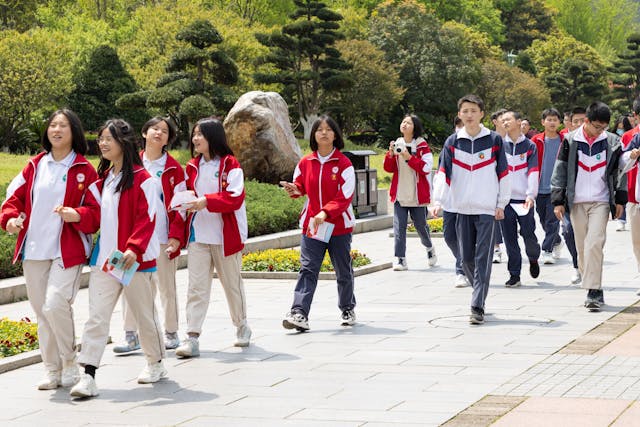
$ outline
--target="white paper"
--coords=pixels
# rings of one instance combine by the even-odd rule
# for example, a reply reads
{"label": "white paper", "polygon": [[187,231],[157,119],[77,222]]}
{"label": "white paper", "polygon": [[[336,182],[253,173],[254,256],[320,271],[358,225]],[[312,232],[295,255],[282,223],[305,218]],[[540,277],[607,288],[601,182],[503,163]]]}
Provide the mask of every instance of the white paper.
{"label": "white paper", "polygon": [[524,203],[510,203],[510,205],[514,211],[515,211],[518,216],[524,216],[528,214],[530,209],[525,207]]}
{"label": "white paper", "polygon": [[180,191],[175,193],[171,200],[170,205],[170,210],[186,210],[187,208],[186,204],[190,202],[195,201],[197,198],[192,191]]}
{"label": "white paper", "polygon": [[307,236],[312,238],[318,240],[328,243],[331,237],[334,228],[334,224],[325,221],[318,226],[314,233],[312,225],[310,224],[307,231]]}

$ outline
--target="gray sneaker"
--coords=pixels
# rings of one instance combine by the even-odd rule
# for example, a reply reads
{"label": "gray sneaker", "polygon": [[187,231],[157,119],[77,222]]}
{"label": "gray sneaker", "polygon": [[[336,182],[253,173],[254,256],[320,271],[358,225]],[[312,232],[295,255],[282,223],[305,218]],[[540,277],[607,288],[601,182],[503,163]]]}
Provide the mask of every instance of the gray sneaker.
{"label": "gray sneaker", "polygon": [[122,344],[114,346],[113,352],[119,354],[125,354],[140,350],[140,345],[138,335],[136,332],[127,331],[126,333],[125,342]]}
{"label": "gray sneaker", "polygon": [[292,312],[294,311],[288,313],[283,320],[282,324],[285,329],[295,329],[300,332],[304,332],[309,330],[309,326],[307,317],[303,314],[299,312]]}
{"label": "gray sneaker", "polygon": [[252,332],[248,325],[245,324],[237,328],[236,335],[236,341],[233,346],[240,347],[248,347],[250,343],[250,339],[252,334]]}
{"label": "gray sneaker", "polygon": [[165,349],[169,350],[176,349],[180,344],[180,340],[179,340],[177,332],[172,332],[174,333],[165,333],[165,338],[164,342],[165,346]]}
{"label": "gray sneaker", "polygon": [[196,357],[200,356],[199,345],[199,341],[197,337],[188,337],[182,341],[181,345],[177,348],[175,353],[177,357],[184,358],[192,357]]}

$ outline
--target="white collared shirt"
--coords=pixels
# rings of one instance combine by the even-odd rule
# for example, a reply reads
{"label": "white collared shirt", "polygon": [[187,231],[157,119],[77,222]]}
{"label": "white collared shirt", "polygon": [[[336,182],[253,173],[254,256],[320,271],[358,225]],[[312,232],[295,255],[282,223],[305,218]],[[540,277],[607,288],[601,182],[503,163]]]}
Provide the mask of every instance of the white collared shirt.
{"label": "white collared shirt", "polygon": [[67,177],[68,170],[75,160],[76,153],[72,150],[65,158],[58,162],[54,160],[53,155],[49,153],[41,159],[37,166],[35,181],[32,189],[33,199],[30,219],[24,247],[24,259],[33,260],[51,260],[61,257],[60,239],[63,222],[61,217],[53,211],[57,207],[63,205],[66,191]]}
{"label": "white collared shirt", "polygon": [[169,230],[168,225],[168,219],[163,199],[162,181],[161,178],[165,168],[167,159],[167,154],[165,153],[159,158],[153,161],[148,159],[145,152],[143,155],[143,165],[152,177],[157,190],[158,196],[156,214],[155,232],[160,244],[168,244],[168,234]]}
{"label": "white collared shirt", "polygon": [[[193,222],[193,233],[195,242],[206,244],[214,244],[219,245],[223,244],[223,233],[222,235],[223,223],[221,214],[217,212],[210,212],[206,207],[196,213]],[[209,161],[205,161],[204,156],[200,159],[198,176],[195,185],[196,194],[199,198],[205,195],[219,192],[219,183],[220,157],[218,156]]]}
{"label": "white collared shirt", "polygon": [[113,250],[118,249],[118,210],[121,193],[114,190],[122,178],[122,172],[114,176],[112,168],[104,182],[101,198],[101,216],[99,246],[99,253],[96,262],[97,267],[101,267],[107,259]]}

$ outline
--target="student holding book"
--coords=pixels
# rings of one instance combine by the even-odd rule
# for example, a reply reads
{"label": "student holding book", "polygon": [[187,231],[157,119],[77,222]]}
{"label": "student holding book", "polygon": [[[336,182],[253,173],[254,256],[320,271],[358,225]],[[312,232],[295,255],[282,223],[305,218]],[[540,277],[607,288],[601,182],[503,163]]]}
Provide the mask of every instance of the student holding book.
{"label": "student holding book", "polygon": [[75,334],[72,305],[79,288],[79,280],[82,268],[89,254],[91,241],[87,234],[96,230],[79,228],[77,210],[82,204],[87,212],[97,213],[99,206],[93,200],[85,200],[86,188],[98,178],[95,169],[83,156],[88,149],[80,119],[76,114],[65,108],[53,113],[49,118],[46,131],[42,138],[43,152],[31,159],[19,175],[12,181],[7,190],[7,197],[2,206],[1,227],[10,233],[18,234],[13,262],[22,259],[27,292],[30,304],[37,316],[39,346],[46,374],[36,387],[41,390],[55,389],[60,386],[67,387],[74,385],[79,380],[79,371],[76,363]]}
{"label": "student holding book", "polygon": [[[146,358],[146,366],[136,380],[141,384],[154,383],[167,376],[167,372],[162,363],[165,353],[160,325],[154,303],[155,289],[153,285],[159,248],[158,239],[154,232],[157,203],[157,195],[154,181],[143,166],[136,147],[136,133],[130,124],[120,119],[113,119],[106,122],[99,131],[98,145],[102,156],[98,169],[100,179],[90,186],[86,198],[96,200],[101,206],[97,216],[84,207],[77,208],[80,218],[79,229],[94,230],[99,225],[100,233],[91,258],[92,269],[89,287],[89,318],[85,325],[79,361],[84,370],[79,382],[70,390],[73,397],[92,397],[98,395],[95,375],[106,346],[112,312],[122,291],[138,324],[141,346]],[[111,274],[131,271],[131,282],[126,285]],[[109,273],[109,263],[115,268]]]}
{"label": "student holding book", "polygon": [[[313,152],[303,157],[295,168],[292,182],[280,182],[291,198],[308,196],[300,218],[300,225],[303,230],[300,259],[301,266],[294,294],[294,300],[290,311],[283,320],[283,327],[287,329],[295,329],[301,332],[309,330],[308,318],[312,301],[317,285],[320,268],[327,250],[337,275],[341,326],[349,326],[355,324],[356,320],[354,309],[356,302],[354,294],[354,277],[350,253],[353,228],[355,221],[351,203],[355,187],[355,171],[350,161],[340,150],[345,146],[338,124],[329,116],[323,115],[314,122],[311,129],[310,146]],[[327,242],[320,233],[328,227],[332,232]]]}

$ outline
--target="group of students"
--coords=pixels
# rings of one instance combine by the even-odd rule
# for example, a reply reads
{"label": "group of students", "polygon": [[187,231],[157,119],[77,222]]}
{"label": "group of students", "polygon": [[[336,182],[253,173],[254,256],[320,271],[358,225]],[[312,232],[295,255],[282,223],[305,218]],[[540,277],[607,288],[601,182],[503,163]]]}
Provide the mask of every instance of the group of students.
{"label": "group of students", "polygon": [[[475,95],[467,95],[458,100],[458,117],[460,125],[444,144],[433,181],[433,193],[421,198],[419,182],[430,174],[432,158],[427,144],[413,136],[412,149],[397,149],[397,143],[391,144],[385,159],[385,170],[394,173],[390,193],[392,201],[397,194],[413,191],[424,209],[431,202],[433,216],[443,216],[444,238],[456,259],[456,287],[472,286],[470,324],[483,324],[492,265],[496,262],[495,249],[499,247],[498,237],[502,237],[507,251],[509,278],[504,285],[508,287],[519,286],[522,263],[518,234],[523,238],[531,276],[536,279],[540,273],[539,259],[545,264],[554,264],[563,246],[559,233],[560,224],[575,270],[571,278],[573,284],[581,283],[587,293],[584,305],[590,311],[599,311],[604,303],[602,284],[603,254],[608,218],[621,218],[628,201],[634,251],[640,266],[640,215],[637,204],[640,199],[636,161],[640,155],[640,124],[624,132],[608,133],[611,111],[603,102],[594,102],[585,109],[577,108],[565,115],[565,128],[560,131],[560,113],[551,107],[542,113],[543,131],[530,139],[523,134],[521,115],[516,111],[502,110],[491,115],[496,131],[483,127],[484,105],[482,99]],[[394,208],[394,228],[396,240],[405,238],[406,216],[396,205],[404,203],[396,197]],[[403,190],[393,184],[402,179],[405,162],[419,178]],[[404,244],[396,244],[396,270],[405,270]],[[534,205],[545,233],[541,246],[535,234]],[[424,238],[424,216],[416,220],[416,227],[429,254],[432,250],[429,240]],[[634,119],[640,115],[640,98],[634,102]]]}

